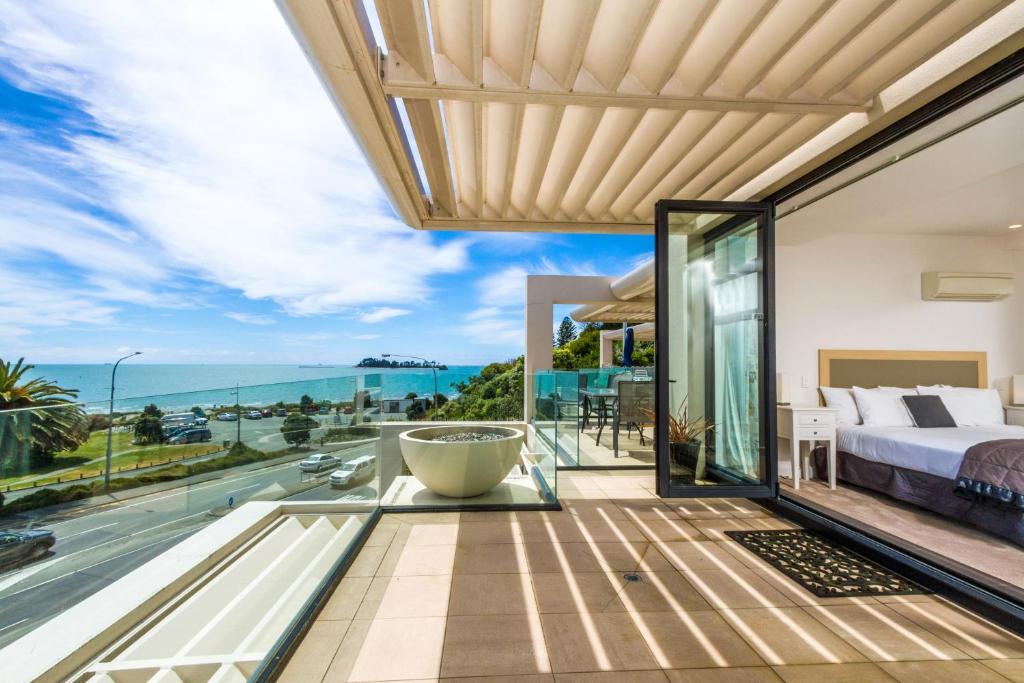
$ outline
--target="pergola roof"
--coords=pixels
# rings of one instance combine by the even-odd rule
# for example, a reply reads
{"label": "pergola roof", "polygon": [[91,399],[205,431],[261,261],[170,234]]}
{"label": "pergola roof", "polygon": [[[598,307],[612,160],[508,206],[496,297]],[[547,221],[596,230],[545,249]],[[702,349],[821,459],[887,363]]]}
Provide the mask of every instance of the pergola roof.
{"label": "pergola roof", "polygon": [[[279,0],[402,217],[412,227],[442,229],[648,231],[656,200],[667,198],[744,200],[761,197],[1024,45],[1024,0],[376,0],[376,9],[385,44],[379,54],[361,0]],[[399,107],[404,107],[413,140],[408,142]],[[425,189],[415,166],[415,155],[422,161]]]}

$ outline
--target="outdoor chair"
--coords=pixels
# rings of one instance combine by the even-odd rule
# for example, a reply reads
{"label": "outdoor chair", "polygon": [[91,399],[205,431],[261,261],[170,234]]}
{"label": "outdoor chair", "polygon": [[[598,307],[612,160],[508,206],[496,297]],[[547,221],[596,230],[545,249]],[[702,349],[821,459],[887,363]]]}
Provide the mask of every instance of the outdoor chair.
{"label": "outdoor chair", "polygon": [[623,381],[618,384],[618,399],[613,424],[613,447],[614,457],[618,457],[618,437],[621,426],[626,425],[628,435],[634,426],[638,431],[641,447],[647,444],[642,426],[652,424],[655,405],[655,387],[653,381]]}

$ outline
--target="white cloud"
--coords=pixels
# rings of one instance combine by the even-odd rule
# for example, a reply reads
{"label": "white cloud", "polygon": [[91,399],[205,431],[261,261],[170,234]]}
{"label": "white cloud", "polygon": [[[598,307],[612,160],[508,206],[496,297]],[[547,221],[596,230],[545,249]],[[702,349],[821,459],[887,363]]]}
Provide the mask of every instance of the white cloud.
{"label": "white cloud", "polygon": [[378,334],[354,334],[349,337],[357,340],[373,340],[381,338],[382,335]]}
{"label": "white cloud", "polygon": [[[113,297],[121,286],[130,302],[160,301],[182,272],[237,290],[254,299],[271,298],[291,315],[325,314],[365,304],[386,304],[428,298],[430,277],[463,269],[467,259],[467,241],[441,241],[434,235],[414,231],[400,223],[273,3],[242,0],[186,3],[175,1],[16,2],[0,0],[0,55],[17,69],[4,74],[20,87],[74,97],[103,135],[69,131],[65,153],[32,142],[44,168],[60,163],[62,172],[90,179],[73,188],[126,223],[104,219],[72,202],[58,181],[46,194],[5,209],[0,231],[12,238],[5,248],[24,256],[43,252],[82,269],[108,284],[100,294]],[[18,167],[0,173],[42,187],[28,168]]]}
{"label": "white cloud", "polygon": [[242,323],[253,325],[258,325],[262,326],[269,325],[273,325],[275,322],[273,318],[266,316],[245,313],[243,312],[226,312],[224,315],[229,318]]}
{"label": "white cloud", "polygon": [[4,302],[0,309],[0,339],[9,341],[29,335],[32,329],[62,327],[74,324],[96,326],[113,324],[116,307],[97,304],[88,293],[59,281],[40,275],[28,280],[18,274],[5,269],[0,264],[0,289],[3,293]]}
{"label": "white cloud", "polygon": [[378,323],[390,319],[410,314],[411,310],[389,307],[379,307],[371,311],[360,314],[359,319],[361,323],[371,324]]}
{"label": "white cloud", "polygon": [[475,343],[479,344],[513,346],[521,349],[524,342],[524,331],[523,314],[521,308],[518,313],[494,307],[483,307],[470,312],[464,316],[463,322],[458,328],[459,332]]}

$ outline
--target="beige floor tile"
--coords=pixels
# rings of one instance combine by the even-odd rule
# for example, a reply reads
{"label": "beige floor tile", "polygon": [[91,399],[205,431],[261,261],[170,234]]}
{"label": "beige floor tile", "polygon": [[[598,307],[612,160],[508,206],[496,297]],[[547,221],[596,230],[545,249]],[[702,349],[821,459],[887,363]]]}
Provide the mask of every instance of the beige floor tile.
{"label": "beige floor tile", "polygon": [[434,511],[430,512],[416,512],[386,513],[381,521],[396,521],[414,525],[423,524],[443,524],[458,523],[460,520],[460,512],[454,511]]}
{"label": "beige floor tile", "polygon": [[1018,683],[1024,683],[1024,659],[987,659],[980,662],[995,671],[1011,681]]}
{"label": "beige floor tile", "polygon": [[609,500],[617,501],[624,500],[658,500],[658,496],[649,488],[636,486],[638,487],[628,487],[602,488],[605,494]]}
{"label": "beige floor tile", "polygon": [[354,664],[359,655],[371,625],[373,621],[356,619],[352,621],[324,677],[324,683],[347,683]]}
{"label": "beige floor tile", "polygon": [[546,673],[551,672],[540,622],[538,615],[504,615],[500,616],[449,616],[444,642],[444,653],[441,665],[441,677],[478,676],[489,676]]}
{"label": "beige floor tile", "polygon": [[322,680],[330,666],[341,644],[351,621],[317,621],[312,625],[295,652],[288,662],[279,680],[291,683],[305,683]]}
{"label": "beige floor tile", "polygon": [[787,683],[817,683],[825,681],[829,683],[891,683],[894,679],[878,666],[872,663],[849,663],[845,664],[828,664],[806,665],[780,666],[774,667],[777,674]]}
{"label": "beige floor tile", "polygon": [[391,579],[389,576],[382,576],[373,578],[356,612],[354,619],[360,621],[367,621],[375,618],[378,610]]}
{"label": "beige floor tile", "polygon": [[353,666],[349,679],[353,683],[363,682],[438,678],[445,631],[445,617],[424,617],[417,618],[376,619],[372,621]]}
{"label": "beige floor tile", "polygon": [[741,570],[746,568],[742,562],[724,549],[718,543],[705,541],[701,542],[677,542],[659,543],[654,545],[673,567],[681,571],[718,570]]}
{"label": "beige floor tile", "polygon": [[560,517],[544,520],[520,521],[523,542],[531,543],[536,542],[545,543],[556,542],[561,543],[582,542],[586,540],[581,530],[579,520],[575,517],[562,513]]}
{"label": "beige floor tile", "polygon": [[553,671],[557,673],[568,672],[589,672],[605,670],[621,671],[655,669],[659,667],[629,615],[622,613],[603,613],[597,614],[576,613],[541,615],[545,637]]}
{"label": "beige floor tile", "polygon": [[452,578],[449,607],[449,616],[512,615],[529,613],[537,610],[532,580],[529,574],[455,574]]}
{"label": "beige floor tile", "polygon": [[345,578],[366,577],[373,577],[377,572],[388,549],[386,546],[364,546],[360,550],[345,574]]}
{"label": "beige floor tile", "polygon": [[745,520],[754,528],[760,530],[776,530],[799,529],[799,526],[789,521],[774,517],[756,516],[758,517],[749,517]]}
{"label": "beige floor tile", "polygon": [[582,612],[625,611],[617,596],[625,581],[619,574],[592,573],[540,573],[532,575],[538,608],[541,613],[565,613]]}
{"label": "beige floor tile", "polygon": [[462,512],[460,515],[460,522],[511,522],[516,520],[516,513],[513,511],[475,511],[471,512]]}
{"label": "beige floor tile", "polygon": [[445,678],[439,680],[443,683],[554,683],[555,680],[553,674],[520,674],[522,675],[500,676],[482,676],[451,678]]}
{"label": "beige floor tile", "polygon": [[382,599],[374,618],[381,619],[390,618],[447,616],[451,575],[428,575],[426,576],[397,576],[390,578]]}
{"label": "beige floor tile", "polygon": [[942,602],[891,604],[890,608],[973,657],[979,659],[1024,658],[1024,640],[986,621],[955,606]]}
{"label": "beige floor tile", "polygon": [[390,544],[394,538],[397,531],[402,524],[396,522],[390,523],[385,523],[382,521],[377,524],[364,546],[386,546]]}
{"label": "beige floor tile", "polygon": [[454,574],[492,574],[515,573],[528,573],[529,569],[526,558],[528,554],[524,544],[501,543],[503,544],[494,544],[459,545],[455,547]]}
{"label": "beige floor tile", "polygon": [[884,605],[869,605],[813,606],[804,609],[851,645],[857,648],[871,661],[900,661],[965,659],[969,656]]}
{"label": "beige floor tile", "polygon": [[[395,566],[389,575],[398,576],[416,576],[452,574],[456,545],[432,545],[430,546],[406,546],[402,551]],[[380,570],[377,575],[383,575]]]}
{"label": "beige floor tile", "polygon": [[628,520],[625,514],[614,502],[607,500],[574,500],[563,503],[564,512],[580,519],[589,520]]}
{"label": "beige floor tile", "polygon": [[460,531],[460,524],[456,523],[434,524],[414,524],[409,532],[406,546],[411,547],[441,545],[450,545],[455,544]]}
{"label": "beige floor tile", "polygon": [[680,518],[672,508],[659,501],[645,499],[636,501],[630,500],[622,500],[616,501],[617,506],[621,509],[629,521],[644,520],[676,520]]}
{"label": "beige floor tile", "polygon": [[647,538],[634,523],[622,520],[601,520],[585,519],[580,521],[579,525],[584,537],[587,542],[601,543],[622,542],[647,542]]}
{"label": "beige floor tile", "polygon": [[555,683],[669,683],[665,673],[659,670],[647,670],[645,671],[624,671],[576,673],[555,674]]}
{"label": "beige floor tile", "polygon": [[763,579],[754,571],[745,567],[725,570],[701,570],[686,572],[686,576],[693,584],[699,593],[716,609],[738,609],[794,606],[793,602]]}
{"label": "beige floor tile", "polygon": [[709,539],[688,522],[681,519],[673,520],[643,520],[635,522],[636,525],[646,537],[653,542],[702,541]]}
{"label": "beige floor tile", "polygon": [[881,595],[873,597],[875,600],[884,604],[900,604],[938,602],[942,600],[933,594],[922,593],[920,594],[898,595]]}
{"label": "beige floor tile", "polygon": [[509,543],[521,543],[523,539],[519,523],[514,521],[472,522],[460,522],[457,544],[461,545]]}
{"label": "beige floor tile", "polygon": [[759,667],[738,667],[711,669],[688,669],[670,670],[664,672],[671,683],[780,683],[781,679],[767,666]]}
{"label": "beige floor tile", "polygon": [[927,661],[923,662],[887,662],[878,664],[891,676],[902,683],[963,683],[967,680],[971,683],[1006,683],[1006,679],[987,667],[975,661]]}
{"label": "beige floor tile", "polygon": [[521,511],[514,511],[515,520],[521,522],[532,522],[562,519],[569,516],[569,513],[562,511],[539,510],[533,511],[527,510]]}
{"label": "beige floor tile", "polygon": [[769,665],[778,665],[859,662],[867,660],[862,654],[800,608],[784,608],[722,610],[720,613],[738,633],[746,639]]}
{"label": "beige floor tile", "polygon": [[713,610],[677,613],[673,612],[647,612],[634,614],[639,627],[647,639],[650,647],[662,668],[670,669],[749,666],[760,666],[765,664],[747,643]]}
{"label": "beige floor tile", "polygon": [[742,520],[729,517],[728,519],[710,520],[692,520],[693,526],[710,539],[719,541],[732,540],[723,532],[733,530],[751,530],[755,529],[752,523],[758,520]]}
{"label": "beige floor tile", "polygon": [[624,581],[618,598],[626,611],[648,612],[658,612],[684,610],[688,611],[712,609],[707,601],[702,598],[699,593],[683,574],[673,570],[666,572],[639,572],[640,581]]}
{"label": "beige floor tile", "polygon": [[348,621],[353,619],[372,581],[370,577],[346,577],[341,580],[316,620],[339,620]]}

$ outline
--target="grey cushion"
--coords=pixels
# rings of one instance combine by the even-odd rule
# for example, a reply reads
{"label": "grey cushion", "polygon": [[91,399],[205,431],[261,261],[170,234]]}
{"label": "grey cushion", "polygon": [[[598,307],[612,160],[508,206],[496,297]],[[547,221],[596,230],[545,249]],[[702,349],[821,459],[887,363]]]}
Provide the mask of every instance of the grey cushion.
{"label": "grey cushion", "polygon": [[939,396],[935,395],[910,395],[901,397],[907,408],[915,425],[920,428],[952,428],[958,426]]}

